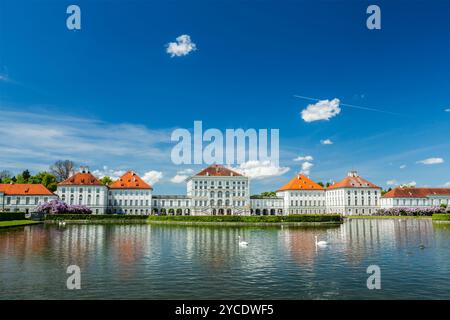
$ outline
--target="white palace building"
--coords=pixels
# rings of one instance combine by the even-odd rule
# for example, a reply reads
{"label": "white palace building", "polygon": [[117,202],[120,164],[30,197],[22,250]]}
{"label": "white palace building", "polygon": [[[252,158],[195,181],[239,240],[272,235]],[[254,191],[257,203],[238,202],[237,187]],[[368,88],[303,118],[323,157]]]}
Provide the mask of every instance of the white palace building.
{"label": "white palace building", "polygon": [[59,183],[55,195],[40,184],[0,184],[0,211],[16,211],[33,212],[37,205],[59,198],[70,205],[84,205],[92,209],[93,214],[138,214],[143,215],[156,214],[179,215],[270,215],[338,213],[344,215],[371,215],[381,208],[404,207],[429,207],[443,204],[450,205],[450,188],[397,188],[381,196],[381,188],[359,176],[356,171],[352,171],[343,179],[325,188],[302,174],[298,174],[275,192],[275,196],[250,196],[250,179],[246,176],[221,165],[212,165],[186,179],[187,195],[153,195],[153,187],[140,178],[135,172],[129,171],[109,185],[105,185],[85,167],[67,179]]}

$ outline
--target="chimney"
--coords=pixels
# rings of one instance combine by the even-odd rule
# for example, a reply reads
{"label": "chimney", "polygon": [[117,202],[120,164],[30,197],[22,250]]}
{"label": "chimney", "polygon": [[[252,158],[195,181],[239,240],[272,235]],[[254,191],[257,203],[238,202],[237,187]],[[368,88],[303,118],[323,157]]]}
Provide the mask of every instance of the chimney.
{"label": "chimney", "polygon": [[349,171],[347,175],[350,177],[358,177],[358,175],[357,171],[353,170],[351,171]]}
{"label": "chimney", "polygon": [[81,166],[80,169],[81,173],[90,173],[89,168],[88,166]]}

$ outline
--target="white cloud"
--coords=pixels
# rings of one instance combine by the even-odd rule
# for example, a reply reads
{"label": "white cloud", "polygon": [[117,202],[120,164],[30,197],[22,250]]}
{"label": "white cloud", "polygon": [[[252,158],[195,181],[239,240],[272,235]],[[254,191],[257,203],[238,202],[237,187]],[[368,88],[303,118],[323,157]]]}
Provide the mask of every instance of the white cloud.
{"label": "white cloud", "polygon": [[143,180],[152,185],[156,184],[156,183],[162,179],[163,175],[163,173],[159,171],[151,170],[152,171],[145,172],[145,173],[142,177]]}
{"label": "white cloud", "polygon": [[174,176],[170,181],[174,183],[181,183],[185,181],[188,177],[187,175],[178,175],[178,174]]}
{"label": "white cloud", "polygon": [[450,108],[446,109],[445,108],[445,112],[450,112]]}
{"label": "white cloud", "polygon": [[408,183],[401,184],[400,187],[416,187],[417,183],[414,181],[412,181]]}
{"label": "white cloud", "polygon": [[263,179],[269,177],[278,176],[282,175],[291,169],[287,167],[283,167],[275,166],[270,160],[264,161],[256,160],[252,160],[241,164],[238,168],[233,169],[251,178],[256,179]]}
{"label": "white cloud", "polygon": [[406,168],[406,165],[403,164],[402,166],[401,164],[399,168],[402,169]]}
{"label": "white cloud", "polygon": [[312,167],[313,167],[313,164],[309,162],[304,162],[301,167],[302,169],[301,168],[301,173],[306,174],[304,175],[309,175]]}
{"label": "white cloud", "polygon": [[385,183],[390,186],[397,185],[397,181],[395,180],[389,180]]}
{"label": "white cloud", "polygon": [[112,180],[116,180],[120,178],[126,171],[122,170],[118,170],[110,169],[106,166],[103,166],[103,168],[99,170],[99,169],[92,171],[92,174],[95,176],[100,179],[106,176],[110,177]]}
{"label": "white cloud", "polygon": [[337,116],[341,111],[340,106],[339,108],[340,100],[336,98],[332,100],[320,100],[315,104],[311,104],[307,106],[307,108],[301,111],[301,115],[302,119],[306,122],[310,122],[322,120],[329,120],[333,117]]}
{"label": "white cloud", "polygon": [[333,143],[334,142],[329,139],[326,139],[324,140],[319,141],[322,143],[320,144],[327,145],[332,145]]}
{"label": "white cloud", "polygon": [[314,160],[313,157],[308,155],[309,156],[300,156],[292,160],[295,161],[312,161]]}
{"label": "white cloud", "polygon": [[448,182],[444,184],[444,187],[450,187],[450,182]]}
{"label": "white cloud", "polygon": [[439,158],[435,157],[436,158],[430,158],[418,161],[416,162],[419,163],[427,165],[431,165],[444,163],[444,159],[443,158]]}
{"label": "white cloud", "polygon": [[191,169],[186,169],[184,170],[178,171],[176,174],[170,181],[174,183],[181,183],[183,182],[195,172]]}
{"label": "white cloud", "polygon": [[190,36],[188,35],[182,35],[176,38],[176,42],[171,42],[167,44],[167,47],[166,52],[172,56],[170,57],[178,57],[187,55],[191,52],[196,50],[196,44],[192,42]]}
{"label": "white cloud", "polygon": [[[137,171],[146,166],[149,161],[160,167],[165,167],[170,159],[170,129],[164,129],[152,130],[142,125],[125,123],[109,123],[98,120],[54,113],[46,110],[26,111],[18,111],[0,108],[0,117],[7,126],[0,126],[0,166],[4,169],[13,170],[23,170],[27,168],[31,170],[46,170],[54,161],[68,159],[73,161],[78,165],[85,165],[95,167],[102,163],[111,167],[122,168],[126,167]],[[102,174],[105,169],[98,170],[98,174]]]}

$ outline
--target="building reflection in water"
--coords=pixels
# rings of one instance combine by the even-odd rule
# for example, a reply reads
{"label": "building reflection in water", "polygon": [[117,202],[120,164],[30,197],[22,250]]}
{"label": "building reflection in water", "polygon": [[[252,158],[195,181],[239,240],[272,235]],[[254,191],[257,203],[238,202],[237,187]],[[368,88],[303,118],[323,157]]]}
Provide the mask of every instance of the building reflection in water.
{"label": "building reflection in water", "polygon": [[182,262],[186,260],[193,262],[192,268],[201,268],[216,272],[228,267],[236,254],[238,254],[238,236],[245,237],[245,232],[235,228],[220,228],[196,226],[194,227],[169,227],[159,228],[158,232],[162,234],[159,238],[161,242],[170,242],[167,254],[174,256]]}
{"label": "building reflection in water", "polygon": [[[31,272],[25,266],[32,265],[32,261],[47,263],[54,261],[63,272],[71,264],[77,265],[89,275],[94,273],[113,274],[122,279],[133,277],[141,272],[148,274],[160,274],[173,267],[174,258],[185,272],[203,272],[212,276],[218,272],[227,271],[253,273],[260,271],[269,272],[277,269],[284,256],[289,257],[298,266],[304,269],[312,268],[323,261],[318,259],[336,255],[342,263],[356,265],[371,259],[379,259],[383,252],[395,250],[401,252],[412,251],[422,245],[426,247],[435,246],[436,238],[431,220],[399,219],[352,219],[337,227],[317,228],[261,228],[143,225],[67,225],[64,229],[53,225],[41,225],[0,231],[0,255],[5,266],[22,265],[24,272]],[[315,236],[330,243],[327,248],[317,250],[315,243]],[[238,247],[238,235],[250,243],[248,248]]]}
{"label": "building reflection in water", "polygon": [[410,250],[419,246],[423,245],[427,247],[432,245],[434,240],[433,225],[430,220],[422,220],[399,218],[401,219],[352,219],[343,224],[340,229],[339,238],[345,249],[343,253],[349,263],[360,263],[365,259],[370,257],[376,252],[380,253],[389,250],[398,250],[396,251]]}
{"label": "building reflection in water", "polygon": [[315,237],[317,236],[320,241],[328,238],[328,229],[312,227],[308,228],[300,227],[282,228],[282,238],[284,242],[285,249],[291,256],[296,263],[297,264],[302,267],[313,267],[318,252],[318,249],[315,243]]}
{"label": "building reflection in water", "polygon": [[[285,249],[299,266],[313,266],[321,253],[341,255],[342,259],[351,264],[359,264],[365,260],[376,256],[375,253],[380,253],[387,250],[393,250],[409,252],[413,249],[417,249],[420,246],[429,247],[434,245],[435,238],[433,224],[430,220],[405,219],[354,219],[348,220],[343,224],[336,228],[283,228],[282,237]],[[320,240],[324,240],[328,242],[327,248],[317,248],[315,244],[315,235]]]}
{"label": "building reflection in water", "polygon": [[133,278],[139,271],[138,269],[141,264],[140,261],[144,258],[146,250],[151,250],[152,244],[150,240],[151,228],[147,225],[120,225],[113,228],[107,228],[105,236],[105,244],[111,252],[110,256],[112,264],[113,272],[118,272],[118,276],[123,279]]}

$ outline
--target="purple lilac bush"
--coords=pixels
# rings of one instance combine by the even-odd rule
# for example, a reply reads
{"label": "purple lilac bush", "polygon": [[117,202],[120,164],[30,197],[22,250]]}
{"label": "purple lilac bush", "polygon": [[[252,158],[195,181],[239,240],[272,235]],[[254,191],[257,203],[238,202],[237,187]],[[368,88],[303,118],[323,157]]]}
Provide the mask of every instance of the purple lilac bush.
{"label": "purple lilac bush", "polygon": [[445,208],[435,206],[437,207],[417,208],[412,208],[404,207],[384,209],[381,209],[376,212],[375,215],[382,216],[432,216],[432,214],[437,213],[441,214],[450,213],[450,207]]}
{"label": "purple lilac bush", "polygon": [[53,200],[46,203],[37,206],[36,211],[40,213],[51,214],[91,214],[92,210],[86,206],[80,205],[69,205],[64,202],[60,200]]}

